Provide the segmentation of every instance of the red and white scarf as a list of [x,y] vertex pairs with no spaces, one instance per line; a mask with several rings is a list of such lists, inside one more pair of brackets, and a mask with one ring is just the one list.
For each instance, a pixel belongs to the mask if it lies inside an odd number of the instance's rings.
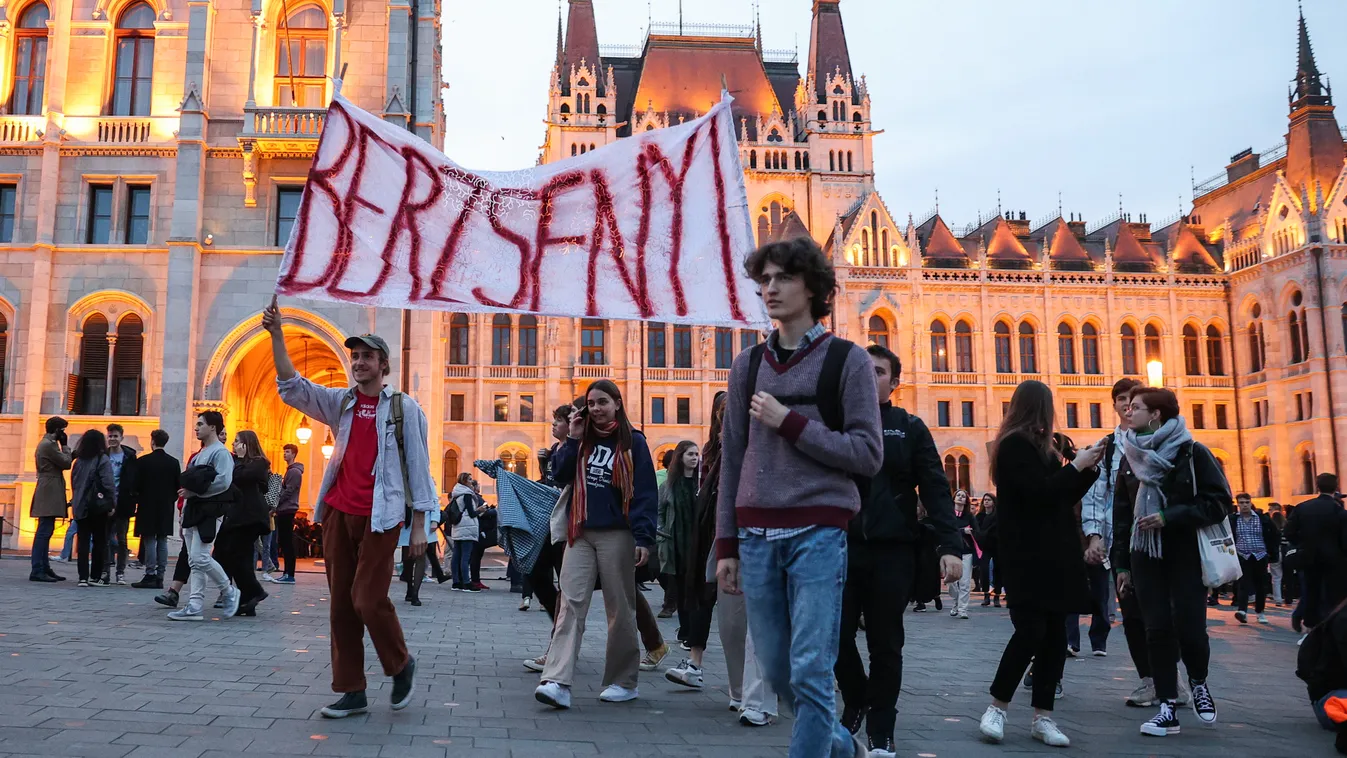
[[[573,545],[575,540],[583,533],[583,525],[587,517],[587,500],[586,467],[588,459],[592,451],[592,446],[582,441],[577,460],[568,528],[568,545]],[[629,509],[633,494],[633,466],[631,450],[623,448],[620,436],[615,445],[615,456],[611,486],[620,492],[622,512],[625,517],[629,517]],[[616,420],[605,425],[590,423],[598,437],[607,438],[617,431],[619,425]]]

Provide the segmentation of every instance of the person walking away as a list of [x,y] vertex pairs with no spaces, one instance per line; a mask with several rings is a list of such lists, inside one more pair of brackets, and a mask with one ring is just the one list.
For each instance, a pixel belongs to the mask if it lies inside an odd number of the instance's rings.
[[1242,574],[1237,586],[1235,619],[1242,624],[1247,624],[1248,599],[1251,594],[1255,596],[1255,612],[1259,624],[1270,624],[1264,612],[1269,574],[1268,568],[1274,551],[1279,549],[1281,536],[1269,516],[1254,509],[1250,495],[1243,493],[1236,496],[1238,512],[1229,518],[1231,532],[1234,537]]
[[836,714],[833,667],[837,660],[846,569],[846,530],[862,503],[854,476],[872,477],[881,469],[883,448],[873,363],[864,350],[829,333],[823,321],[830,313],[837,279],[830,260],[810,238],[770,243],[753,251],[744,264],[746,274],[757,283],[768,314],[778,324],[765,343],[740,353],[732,364],[724,428],[717,529],[717,581],[727,594],[745,593],[750,632],[769,684],[793,702],[795,714],[790,750],[791,758],[849,758],[868,754],[864,744],[841,725]]
[[131,585],[136,588],[149,589],[163,589],[168,557],[168,537],[173,534],[175,521],[174,510],[181,472],[180,462],[164,450],[169,440],[169,434],[160,428],[150,433],[151,452],[137,460],[138,506],[134,533],[144,547],[145,576]]
[[[936,444],[924,420],[889,402],[899,384],[902,366],[897,356],[881,345],[867,347],[880,406],[883,441],[883,467],[865,482],[861,510],[850,522],[847,538],[847,571],[843,594],[839,652],[834,671],[844,703],[842,725],[856,735],[865,721],[870,755],[879,758],[895,757],[894,733],[897,701],[901,687],[905,633],[902,616],[909,602],[917,572],[917,549],[923,528],[917,518],[918,492],[925,503],[937,539],[943,579],[958,581],[968,566],[965,540],[956,517],[957,500],[952,501]],[[855,640],[860,618],[865,617],[870,674],[865,669]],[[962,576],[966,609],[968,577]]]
[[[419,592],[425,578],[428,560],[435,560],[435,574],[442,584],[444,580],[442,568],[438,566],[438,560],[430,546],[439,542],[436,533],[439,527],[440,511],[436,509],[431,511],[425,520],[427,548],[420,557],[410,560],[403,573],[407,576],[407,587],[405,601],[415,607],[420,607],[422,603],[419,597]],[[399,548],[405,553],[410,553],[411,529],[410,524],[404,524],[399,535]]]
[[470,577],[469,584],[477,591],[484,591],[490,589],[481,580],[481,562],[487,549],[496,546],[498,537],[498,515],[495,507],[485,502],[480,493],[480,485],[474,478],[473,485],[478,507],[477,522],[478,533],[472,548],[470,559]]
[[953,499],[953,516],[956,528],[961,538],[961,556],[962,570],[956,579],[947,582],[947,588],[951,597],[951,605],[950,616],[963,619],[969,619],[967,610],[970,596],[972,565],[976,549],[973,534],[974,517],[971,510],[969,492],[961,489],[956,492]]
[[47,419],[44,426],[45,432],[35,449],[37,481],[30,507],[30,517],[38,521],[30,556],[30,581],[43,582],[63,581],[64,577],[57,574],[50,567],[50,541],[55,531],[55,520],[68,518],[68,504],[64,472],[72,467],[73,459],[68,448],[65,430],[69,423],[61,417],[54,416]]
[[983,495],[980,502],[980,509],[974,518],[974,538],[983,553],[979,558],[984,585],[984,596],[981,606],[1001,608],[1001,585],[995,562],[995,537],[989,534],[995,529],[996,494],[990,492]]
[[137,501],[136,452],[122,444],[124,433],[123,427],[116,423],[107,425],[108,456],[113,469],[116,505],[109,521],[107,572],[105,579],[112,580],[111,572],[115,565],[115,584],[126,585],[125,574],[128,557],[127,537],[130,520],[136,516]]
[[239,589],[231,587],[228,576],[219,562],[211,555],[211,545],[215,540],[231,498],[230,491],[233,485],[234,460],[224,443],[224,423],[222,414],[217,411],[205,411],[197,417],[195,433],[202,446],[180,478],[179,496],[185,501],[182,513],[183,540],[191,571],[188,581],[189,597],[187,605],[168,614],[170,621],[202,621],[207,579],[219,592],[225,619],[236,615],[242,597]]
[[[474,592],[479,592],[471,584],[471,555],[479,532],[478,527],[476,495],[472,487],[472,476],[467,472],[462,472],[450,496],[454,507],[450,508],[451,541],[453,547],[451,561],[452,590]],[[454,521],[455,515],[459,520]]]
[[115,508],[115,485],[112,466],[107,456],[106,436],[100,430],[90,429],[81,436],[76,446],[71,476],[73,516],[79,524],[76,544],[79,586],[108,586],[105,571],[108,556],[107,541],[109,520]]
[[1297,551],[1296,556],[1302,576],[1303,593],[1292,619],[1293,628],[1298,634],[1305,627],[1313,627],[1321,622],[1324,616],[1347,596],[1347,544],[1343,536],[1344,509],[1341,500],[1335,497],[1339,486],[1338,475],[1322,472],[1316,478],[1317,496],[1298,505],[1287,519],[1286,539]]
[[251,430],[240,430],[235,434],[231,498],[214,545],[214,556],[241,594],[237,616],[256,616],[256,606],[268,596],[255,575],[255,540],[270,531],[270,509],[265,500],[271,473],[270,461],[265,457],[256,433]]
[[618,387],[608,379],[591,383],[585,394],[587,406],[572,413],[567,441],[555,452],[555,472],[558,483],[573,485],[567,511],[567,549],[560,580],[561,594],[550,648],[535,699],[560,710],[570,707],[572,682],[596,579],[601,582],[608,632],[601,702],[626,702],[639,697],[637,685],[641,655],[637,641],[635,569],[646,564],[655,541],[657,500],[653,462],[644,435],[632,428]]
[[[687,571],[692,570],[705,574],[706,562],[697,567],[691,559],[697,507],[698,481],[697,476],[701,459],[699,446],[695,441],[683,440],[675,447],[667,478],[659,490],[659,525],[657,533],[660,573],[666,588],[666,598],[672,597],[677,603],[678,628],[683,640],[689,647],[690,656],[664,673],[667,680],[697,689],[703,686],[702,660],[706,644],[706,639],[693,638],[694,614],[699,612],[702,603],[692,597],[684,597],[682,590],[688,583]],[[709,632],[709,615],[704,625]]]
[[1207,682],[1211,649],[1206,629],[1205,594],[1197,535],[1199,529],[1226,519],[1231,496],[1227,481],[1211,451],[1191,438],[1173,392],[1161,388],[1137,387],[1131,393],[1127,427],[1121,440],[1125,457],[1115,488],[1113,559],[1120,596],[1135,591],[1144,620],[1159,712],[1140,726],[1141,734],[1160,737],[1180,732],[1177,714],[1177,666],[1180,656],[1186,668],[1194,713],[1206,725],[1217,721],[1217,709]]
[[350,352],[353,388],[323,388],[296,373],[286,345],[279,308],[274,297],[263,315],[263,326],[270,334],[280,396],[285,403],[336,430],[336,444],[314,507],[313,521],[322,526],[322,549],[331,596],[329,608],[333,668],[332,689],[343,697],[320,711],[325,718],[340,718],[367,711],[363,636],[367,628],[385,675],[392,678],[391,701],[394,711],[410,705],[417,665],[408,650],[395,608],[388,597],[401,525],[410,521],[409,554],[414,561],[426,553],[426,513],[439,509],[439,498],[429,470],[428,421],[416,400],[383,384],[390,371],[389,348],[384,339],[372,334],[350,337],[343,343]]
[[1074,507],[1098,477],[1096,465],[1104,451],[1102,444],[1081,449],[1068,464],[1053,446],[1054,408],[1051,390],[1042,382],[1026,381],[1017,386],[992,448],[991,477],[997,488],[998,563],[1006,591],[1014,633],[1005,648],[990,689],[993,700],[980,720],[980,733],[992,743],[1003,740],[1006,712],[1020,679],[1033,661],[1031,737],[1053,747],[1066,747],[1071,743],[1052,719],[1056,687],[1061,678],[1066,652],[1066,616],[1089,609],[1088,590]]
[[296,461],[299,450],[295,444],[285,444],[283,452],[283,457],[286,464],[286,470],[283,476],[282,488],[275,513],[276,537],[280,554],[283,560],[283,574],[273,580],[279,584],[295,584],[296,552],[294,530],[295,517],[299,508],[299,497],[303,487],[304,465]]

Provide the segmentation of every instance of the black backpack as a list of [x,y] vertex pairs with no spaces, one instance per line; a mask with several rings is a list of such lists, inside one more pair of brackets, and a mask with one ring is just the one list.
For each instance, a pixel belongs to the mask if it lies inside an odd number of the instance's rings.
[[461,495],[458,497],[451,498],[447,511],[447,517],[444,521],[453,527],[461,523],[464,513],[463,509],[459,502],[459,498],[464,497],[468,497],[468,495]]
[[[845,421],[843,416],[840,394],[842,376],[846,359],[854,343],[835,336],[829,343],[814,395],[777,396],[776,400],[786,406],[812,405],[817,407],[824,423],[831,431],[841,432]],[[750,351],[748,382],[748,395],[750,399],[756,391],[757,378],[767,347],[765,342],[754,346]],[[749,405],[745,403],[742,421],[745,431],[749,428]]]

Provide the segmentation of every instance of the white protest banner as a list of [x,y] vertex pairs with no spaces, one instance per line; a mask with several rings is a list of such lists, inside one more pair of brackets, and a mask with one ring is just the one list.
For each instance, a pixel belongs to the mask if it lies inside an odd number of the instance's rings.
[[728,95],[705,116],[681,125],[646,132],[562,162],[511,172],[475,172],[462,168],[415,136],[362,110],[339,95],[331,102],[275,290],[281,294],[382,307],[469,311],[508,311],[555,316],[650,320],[694,324],[766,326],[768,318],[741,264],[754,246]]

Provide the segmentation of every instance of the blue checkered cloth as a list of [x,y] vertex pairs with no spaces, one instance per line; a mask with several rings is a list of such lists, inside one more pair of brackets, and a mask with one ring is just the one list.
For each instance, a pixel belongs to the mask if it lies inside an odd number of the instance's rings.
[[561,491],[506,470],[501,461],[476,460],[474,466],[488,476],[496,480],[498,527],[501,545],[520,571],[526,575],[531,572],[542,549],[550,538],[550,517]]

